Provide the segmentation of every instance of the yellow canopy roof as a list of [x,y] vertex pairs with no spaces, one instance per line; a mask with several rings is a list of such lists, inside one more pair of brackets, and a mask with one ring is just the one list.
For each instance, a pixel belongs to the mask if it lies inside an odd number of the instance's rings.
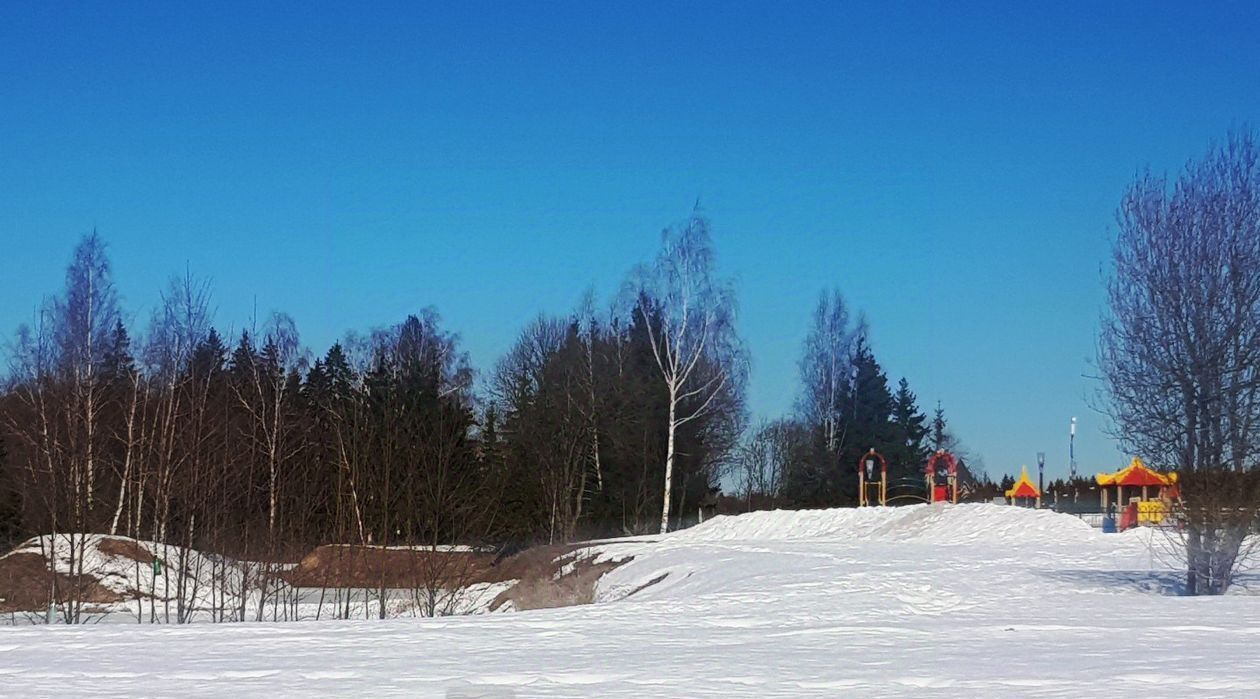
[[1009,498],[1036,498],[1041,496],[1037,488],[1031,481],[1028,475],[1026,466],[1021,466],[1021,475],[1013,487],[1005,492],[1005,496]]
[[1140,458],[1135,457],[1129,466],[1117,472],[1108,474],[1102,473],[1096,475],[1096,482],[1102,486],[1167,486],[1177,481],[1177,473],[1161,474],[1148,468]]

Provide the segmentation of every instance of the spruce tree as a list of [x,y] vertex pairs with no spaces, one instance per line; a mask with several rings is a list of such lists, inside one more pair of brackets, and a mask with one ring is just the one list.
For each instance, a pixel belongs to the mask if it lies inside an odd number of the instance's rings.
[[888,387],[887,377],[865,341],[860,339],[854,359],[854,373],[844,410],[845,439],[839,454],[836,492],[840,494],[842,503],[856,500],[856,465],[862,454],[872,448],[885,455],[897,446],[897,432],[893,417],[894,398]]
[[929,433],[926,416],[918,408],[915,394],[910,390],[908,381],[903,377],[899,382],[897,392],[893,399],[893,421],[895,429],[896,441],[895,447],[885,454],[896,477],[902,477],[917,473],[921,470],[931,452],[927,440]]
[[949,431],[943,408],[938,400],[937,408],[934,413],[931,430],[931,437],[930,442],[932,451],[949,450],[953,443],[953,438]]
[[107,384],[116,382],[130,377],[136,369],[134,359],[131,350],[131,343],[127,330],[120,319],[116,324],[112,334],[110,345],[103,358],[102,376]]
[[215,329],[211,328],[207,334],[206,338],[199,342],[194,349],[191,362],[194,374],[203,378],[216,376],[223,370],[226,359],[227,349],[220,336]]
[[252,373],[257,362],[257,357],[249,331],[243,331],[237,345],[232,354],[230,364],[230,369],[238,382],[243,383]]

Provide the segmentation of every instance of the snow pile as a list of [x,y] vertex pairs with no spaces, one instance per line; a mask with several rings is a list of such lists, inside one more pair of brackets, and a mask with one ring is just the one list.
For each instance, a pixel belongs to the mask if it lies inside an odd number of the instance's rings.
[[1047,511],[988,504],[969,504],[953,505],[937,504],[900,507],[879,507],[792,511],[781,510],[756,512],[735,516],[721,516],[671,536],[670,540],[677,542],[822,539],[857,542],[873,540],[928,543],[941,545],[986,542],[1021,544],[1066,543],[1090,539],[1100,535],[1077,517]]
[[0,559],[0,563],[26,556],[38,556],[46,569],[51,558],[51,570],[59,576],[79,576],[99,586],[102,596],[123,599],[151,598],[161,601],[180,599],[191,608],[208,607],[215,603],[224,604],[227,596],[246,588],[249,577],[258,570],[259,564],[240,562],[184,548],[124,537],[92,534],[58,534],[32,538]]

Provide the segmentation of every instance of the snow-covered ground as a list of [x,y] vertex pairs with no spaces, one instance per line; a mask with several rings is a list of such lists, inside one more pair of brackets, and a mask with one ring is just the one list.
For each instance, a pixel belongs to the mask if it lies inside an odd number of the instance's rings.
[[604,558],[635,558],[603,578],[595,605],[526,612],[428,619],[168,626],[25,627],[0,629],[0,695],[322,696],[547,697],[728,697],[877,696],[953,697],[1094,696],[1260,696],[1260,596],[1236,594],[1218,598],[1185,598],[1166,593],[1175,580],[1150,530],[1105,536],[1070,516],[989,505],[958,505],[856,510],[760,513],[716,520],[674,535],[591,545]]

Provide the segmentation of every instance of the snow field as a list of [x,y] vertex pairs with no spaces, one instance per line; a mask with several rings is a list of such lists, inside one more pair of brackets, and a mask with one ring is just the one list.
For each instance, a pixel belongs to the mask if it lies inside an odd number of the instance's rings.
[[1260,683],[1260,597],[1240,593],[1218,598],[1181,598],[1160,593],[1173,575],[1150,531],[1105,536],[1069,516],[986,504],[751,514],[714,520],[679,534],[591,544],[589,551],[609,560],[630,560],[601,579],[595,605],[514,613],[428,619],[183,626],[26,627],[0,630],[0,692],[33,695],[225,696],[768,697],[905,696],[909,697],[1256,696]]

